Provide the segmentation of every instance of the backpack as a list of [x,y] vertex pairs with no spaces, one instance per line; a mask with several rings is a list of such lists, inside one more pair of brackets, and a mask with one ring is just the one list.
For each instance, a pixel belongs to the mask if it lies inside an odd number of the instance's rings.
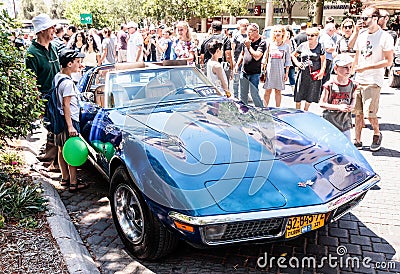
[[61,83],[68,78],[64,77],[59,80],[56,85],[55,80],[53,80],[51,89],[45,98],[47,101],[45,113],[45,117],[46,129],[54,134],[58,134],[65,130],[65,120],[64,115],[61,114],[58,108],[58,106],[62,104],[58,102],[58,89]]

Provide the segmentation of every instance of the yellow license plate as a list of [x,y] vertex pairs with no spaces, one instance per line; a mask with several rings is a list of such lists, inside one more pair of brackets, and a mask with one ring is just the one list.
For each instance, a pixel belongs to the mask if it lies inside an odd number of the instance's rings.
[[322,214],[315,214],[311,215],[299,216],[289,218],[288,223],[287,221],[286,232],[285,237],[288,238],[294,237],[299,235],[319,228],[323,226],[324,226],[325,220],[325,213],[320,213]]

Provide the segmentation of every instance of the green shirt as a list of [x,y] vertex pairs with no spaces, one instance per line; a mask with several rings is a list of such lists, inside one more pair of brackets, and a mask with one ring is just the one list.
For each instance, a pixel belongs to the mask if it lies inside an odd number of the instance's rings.
[[60,70],[60,64],[58,58],[57,51],[54,45],[49,44],[49,51],[43,46],[35,41],[33,41],[27,51],[25,59],[25,64],[27,68],[32,70],[36,76],[36,78],[38,89],[41,93],[45,94],[49,92],[52,86],[52,82],[55,76]]

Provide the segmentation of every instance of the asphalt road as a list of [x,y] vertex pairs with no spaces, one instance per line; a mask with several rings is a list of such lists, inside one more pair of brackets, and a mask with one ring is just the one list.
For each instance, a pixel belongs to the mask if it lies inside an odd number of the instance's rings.
[[[382,150],[375,152],[369,151],[368,146],[372,140],[372,130],[368,128],[364,129],[362,139],[365,147],[362,153],[382,179],[379,187],[369,192],[359,206],[336,222],[290,241],[277,243],[251,244],[239,246],[228,246],[203,250],[196,249],[182,242],[175,252],[168,257],[158,262],[149,262],[138,260],[128,254],[118,236],[112,220],[107,192],[107,183],[93,167],[85,165],[78,173],[92,184],[90,188],[74,194],[61,190],[56,181],[52,181],[56,189],[58,189],[62,200],[81,237],[101,273],[255,273],[260,272],[279,273],[379,273],[383,272],[400,273],[400,215],[397,211],[400,207],[400,176],[398,172],[400,165],[400,107],[400,90],[384,87],[382,92],[379,119],[383,136]],[[293,99],[288,88],[284,93],[282,106],[294,107]],[[312,105],[310,111],[320,113],[321,111],[317,105]],[[279,258],[282,267],[278,269],[276,263]],[[274,263],[270,263],[273,256]],[[271,104],[275,105],[272,98]]]

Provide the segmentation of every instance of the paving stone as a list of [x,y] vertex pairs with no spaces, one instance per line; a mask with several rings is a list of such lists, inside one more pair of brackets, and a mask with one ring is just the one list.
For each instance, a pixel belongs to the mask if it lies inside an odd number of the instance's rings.
[[104,237],[97,235],[93,235],[91,236],[86,239],[87,243],[93,245],[97,245],[104,240]]
[[377,243],[372,243],[372,245],[373,251],[378,252],[386,253],[389,254],[395,254],[396,252],[389,244]]
[[335,237],[347,238],[348,236],[348,231],[346,229],[338,228],[331,228],[329,231],[329,235]]
[[344,220],[340,219],[338,224],[339,228],[351,229],[358,230],[358,223],[355,222],[350,220],[350,217],[349,220]]
[[350,235],[350,243],[354,244],[371,245],[371,241],[369,237],[364,236]]
[[319,240],[318,239],[320,245],[332,246],[336,248],[339,244],[339,242],[338,238],[330,237],[320,237]]

